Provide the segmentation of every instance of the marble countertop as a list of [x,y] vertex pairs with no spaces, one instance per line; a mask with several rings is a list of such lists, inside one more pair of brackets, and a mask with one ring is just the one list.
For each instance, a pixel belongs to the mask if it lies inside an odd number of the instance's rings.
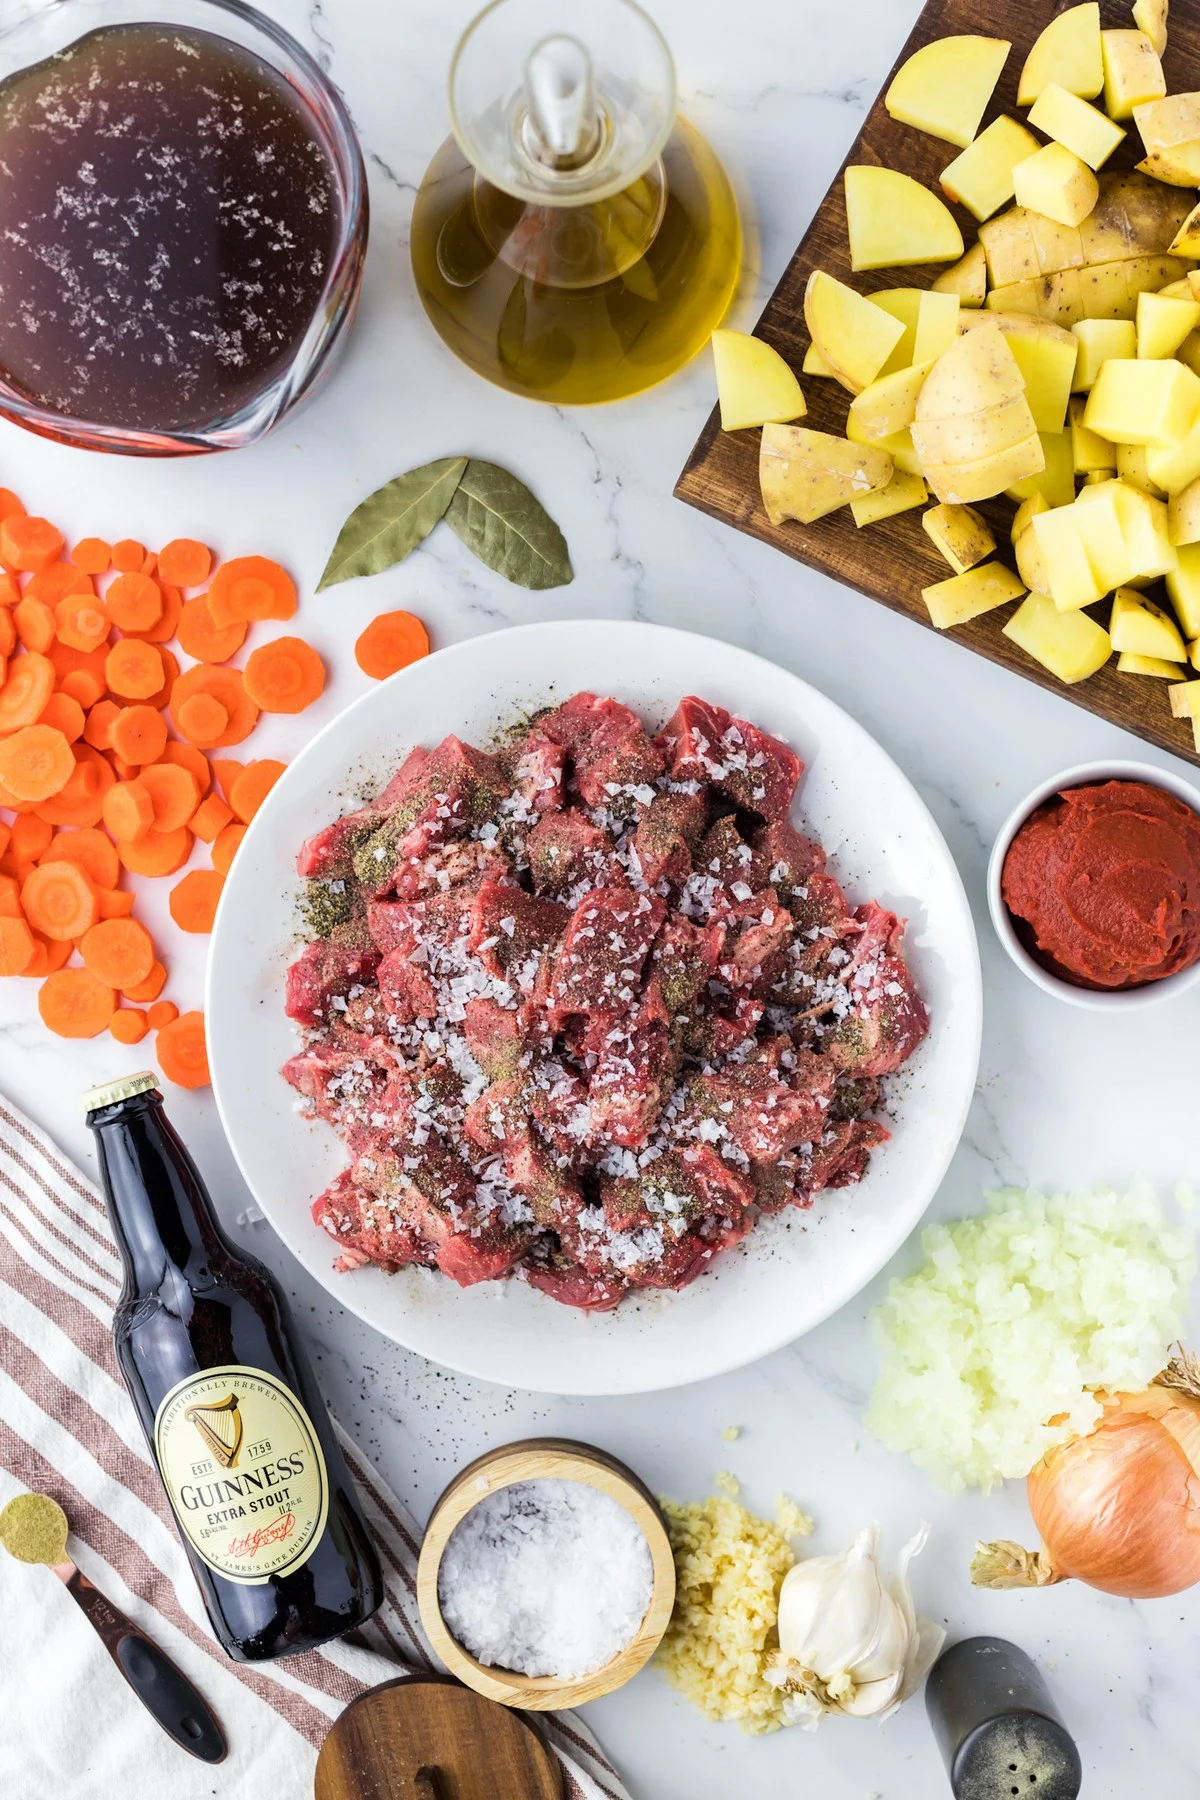
[[[1181,769],[1170,758],[674,501],[670,490],[713,400],[708,357],[651,395],[610,408],[569,412],[536,406],[486,386],[453,359],[423,318],[408,269],[408,227],[415,184],[446,130],[444,71],[473,0],[269,0],[268,8],[315,53],[344,91],[364,146],[371,183],[372,239],[361,312],[341,367],[320,397],[261,445],[234,455],[167,464],[83,455],[0,425],[0,479],[73,530],[159,542],[180,533],[281,557],[302,581],[304,630],[327,657],[332,679],[318,708],[262,726],[254,750],[286,756],[365,687],[350,650],[357,629],[386,606],[409,606],[428,621],[436,646],[517,623],[568,616],[639,617],[745,644],[803,676],[859,717],[914,780],[944,830],[975,907],[985,978],[985,1032],[978,1090],[964,1139],[930,1215],[949,1218],[979,1209],[983,1190],[1005,1183],[1073,1184],[1145,1173],[1165,1188],[1195,1171],[1197,999],[1109,1018],[1074,1010],[1040,993],[1005,960],[988,924],[983,883],[989,844],[1008,809],[1040,778],[1090,757],[1121,756]],[[874,1366],[865,1323],[887,1274],[808,1338],[748,1369],[664,1396],[566,1401],[467,1381],[393,1346],[348,1315],[301,1272],[251,1207],[222,1139],[211,1095],[170,1093],[169,1105],[234,1233],[274,1267],[293,1296],[332,1406],[422,1517],[457,1467],[486,1447],[533,1433],[588,1438],[628,1460],[658,1492],[700,1498],[722,1466],[739,1476],[747,1502],[768,1512],[784,1488],[816,1516],[815,1551],[837,1550],[859,1524],[878,1516],[893,1549],[927,1519],[932,1543],[914,1569],[918,1606],[957,1636],[988,1630],[1011,1636],[1039,1657],[1083,1752],[1088,1800],[1126,1800],[1149,1775],[1163,1800],[1200,1793],[1200,1739],[1192,1672],[1200,1659],[1200,1597],[1136,1604],[1070,1586],[1022,1595],[976,1595],[964,1576],[977,1537],[1030,1536],[1021,1488],[951,1501],[867,1436],[860,1421]],[[653,8],[676,53],[684,108],[726,158],[749,224],[747,266],[732,322],[749,328],[795,246],[915,17],[917,0],[740,1],[736,19],[714,0],[655,0]],[[752,1794],[758,1799],[930,1800],[948,1791],[919,1700],[883,1725],[840,1721],[759,1741],[702,1720],[651,1670],[588,1715],[640,1800]],[[511,588],[470,559],[447,531],[389,575],[312,595],[337,523],[374,486],[416,463],[462,449],[507,463],[528,479],[567,534],[577,575],[572,587],[539,597]],[[33,984],[0,983],[0,1086],[83,1163],[91,1157],[76,1098],[86,1085],[144,1060],[107,1039],[66,1046],[40,1028]],[[184,1006],[201,1004],[204,940],[171,942],[171,995]],[[151,894],[145,916],[166,921],[165,893]]]

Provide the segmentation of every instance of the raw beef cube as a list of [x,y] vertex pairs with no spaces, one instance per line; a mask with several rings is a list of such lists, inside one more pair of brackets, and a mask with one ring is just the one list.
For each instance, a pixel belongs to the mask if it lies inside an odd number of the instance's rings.
[[591,1128],[591,1114],[588,1102],[588,1090],[583,1080],[558,1057],[545,1057],[534,1066],[533,1079],[526,1092],[525,1103],[539,1131],[559,1158],[574,1162],[580,1160]]
[[894,914],[871,902],[855,914],[860,929],[852,945],[850,964],[842,973],[847,1009],[823,1030],[821,1048],[838,1070],[863,1076],[877,1077],[892,1073],[908,1059],[928,1032],[929,1018],[900,950],[904,927]]
[[312,1203],[313,1221],[329,1234],[342,1250],[333,1267],[340,1272],[374,1263],[393,1271],[414,1263],[430,1263],[433,1257],[416,1235],[393,1215],[386,1206],[356,1187],[349,1171],[343,1171],[325,1192]]
[[[577,788],[587,805],[611,807],[630,791],[653,783],[663,770],[663,758],[635,712],[617,702],[585,692],[577,695],[537,721],[540,730],[570,754]],[[653,794],[645,794],[643,803],[648,803]]]
[[415,746],[407,755],[399,768],[382,790],[372,804],[387,816],[415,791],[431,754],[421,746]]
[[354,852],[354,873],[372,895],[387,893],[398,869],[414,856],[425,855],[433,844],[464,836],[472,826],[493,820],[507,787],[499,760],[462,743],[457,737],[449,736],[430,753],[404,789],[385,822]]
[[696,1139],[729,1142],[752,1162],[772,1162],[797,1145],[818,1139],[824,1129],[836,1072],[819,1058],[810,1057],[793,1082],[784,1072],[756,1062],[728,1066],[723,1072],[698,1074],[690,1084],[689,1108],[697,1118]]
[[660,997],[653,994],[630,1012],[619,1016],[608,1034],[592,1074],[588,1092],[592,1134],[596,1142],[609,1140],[627,1149],[643,1149],[673,1087],[676,1063],[671,1044],[668,1015]]
[[488,997],[469,1000],[465,1006],[464,1033],[469,1052],[489,1080],[495,1082],[508,1080],[516,1076],[525,1050],[525,1038],[519,1013]]
[[680,1161],[699,1196],[704,1211],[716,1217],[735,1220],[753,1203],[755,1196],[754,1182],[720,1155],[712,1145],[702,1144],[687,1147],[680,1153]]
[[570,808],[544,816],[528,836],[525,848],[535,889],[540,893],[562,894],[584,879],[594,886],[603,885],[616,872],[606,836],[577,809]]
[[396,774],[372,803],[334,821],[306,842],[297,856],[297,871],[304,876],[347,875],[351,873],[353,854],[362,842],[381,825],[395,806],[411,788],[427,759],[427,752],[419,747],[411,751]]
[[736,718],[723,709],[693,697],[686,697],[655,740],[668,759],[669,770],[676,779],[712,782],[740,807],[769,821],[786,819],[804,766],[787,745],[747,722]]
[[503,1153],[505,1146],[529,1128],[524,1096],[524,1084],[519,1078],[511,1077],[491,1083],[467,1108],[464,1120],[465,1137],[486,1155]]
[[776,889],[784,903],[788,903],[794,891],[826,866],[826,854],[819,843],[795,830],[786,820],[778,820],[762,827],[754,833],[752,840],[755,851],[767,864],[765,882]]
[[538,1141],[532,1131],[526,1128],[520,1135],[510,1140],[503,1153],[505,1173],[513,1189],[525,1199],[536,1224],[545,1229],[559,1230],[575,1217],[583,1203],[583,1192],[578,1180],[569,1168],[560,1166],[553,1153]]
[[727,815],[715,821],[699,843],[693,861],[695,875],[702,883],[713,882],[718,891],[712,898],[722,906],[732,899],[746,899],[768,884],[767,859],[744,839],[733,817]]
[[621,1007],[632,1003],[650,950],[666,916],[666,904],[656,895],[636,893],[627,888],[609,887],[591,892],[573,912],[556,960],[551,990],[551,1004],[559,1018],[598,1007]]
[[853,920],[853,911],[837,880],[826,869],[817,869],[793,890],[787,903],[799,930],[810,934],[827,929],[839,937]]
[[353,948],[328,939],[317,938],[308,945],[287,971],[285,1009],[288,1017],[308,1027],[330,1021],[337,1009],[332,1003],[344,999],[353,986],[369,984],[378,965],[379,953],[371,947]]
[[754,1165],[755,1203],[762,1214],[773,1214],[793,1205],[805,1207],[811,1204],[812,1197],[802,1180],[802,1172],[807,1172],[808,1162],[790,1151],[772,1163]]
[[817,1143],[802,1150],[798,1158],[801,1184],[810,1196],[826,1189],[854,1185],[861,1179],[867,1168],[871,1150],[886,1142],[891,1134],[876,1120],[845,1120],[831,1122]]
[[390,952],[381,960],[377,972],[377,983],[390,1017],[400,1024],[409,1024],[418,1019],[433,1020],[438,1015],[439,1007],[437,990],[424,969],[410,961],[407,950],[397,949]]
[[393,875],[392,890],[399,899],[417,898],[465,884],[476,886],[484,880],[503,881],[511,875],[512,864],[498,845],[475,839],[461,839],[442,846],[435,845],[425,854],[418,854],[397,862]]
[[347,1128],[353,1122],[371,1125],[388,1083],[391,1070],[379,1062],[365,1058],[358,1046],[344,1048],[327,1040],[310,1046],[284,1063],[281,1073],[291,1086],[312,1103],[314,1115],[338,1127]]
[[523,1264],[519,1272],[527,1284],[546,1294],[556,1302],[587,1311],[600,1312],[614,1309],[628,1291],[629,1284],[617,1275],[592,1273],[568,1257],[556,1253]]
[[756,982],[765,969],[770,977],[776,972],[778,960],[792,938],[794,927],[792,916],[782,904],[773,889],[767,889],[746,900],[735,902],[726,912],[726,938],[719,969],[720,979],[732,987],[750,986]]
[[370,900],[367,909],[368,930],[377,949],[384,954],[398,950],[428,963],[468,936],[474,893],[468,889],[456,888],[411,901]]
[[725,929],[721,924],[695,925],[678,914],[672,914],[665,922],[654,946],[650,967],[650,981],[656,984],[669,1017],[673,1018],[691,1008],[716,971],[724,943]]
[[684,1030],[684,1047],[706,1066],[739,1051],[752,1041],[765,1011],[765,1000],[757,994],[742,990],[729,995],[716,998],[706,1007],[699,1008],[688,1020]]
[[533,987],[541,962],[562,936],[572,915],[556,901],[533,897],[521,889],[486,881],[475,894],[471,909],[468,947],[492,976],[508,981],[527,994]]
[[553,813],[562,807],[566,761],[566,749],[536,728],[503,752],[501,759],[514,794],[522,804],[518,816],[528,809],[540,814]]
[[408,1227],[432,1249],[437,1266],[461,1286],[506,1275],[528,1244],[528,1236],[495,1222],[477,1205],[475,1176],[468,1165],[432,1132],[423,1144],[401,1151],[382,1147],[360,1157],[352,1170],[356,1183],[394,1202]]
[[704,792],[698,790],[667,791],[657,794],[639,820],[634,837],[634,850],[643,879],[652,887],[662,880],[678,885],[686,881],[692,869],[692,853],[707,820],[708,807]]

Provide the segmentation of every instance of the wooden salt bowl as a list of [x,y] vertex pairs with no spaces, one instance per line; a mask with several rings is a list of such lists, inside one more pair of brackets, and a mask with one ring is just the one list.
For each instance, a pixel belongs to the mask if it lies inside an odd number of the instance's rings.
[[[487,1453],[460,1471],[436,1503],[424,1536],[418,1565],[417,1592],[422,1624],[440,1659],[463,1683],[491,1700],[527,1710],[553,1710],[576,1706],[620,1688],[650,1660],[666,1629],[675,1601],[675,1568],[665,1520],[651,1492],[624,1464],[596,1448],[565,1440],[532,1438]],[[642,1530],[649,1547],[652,1564],[652,1590],[648,1610],[632,1641],[605,1666],[589,1675],[572,1679],[522,1674],[480,1663],[454,1639],[444,1622],[437,1597],[441,1558],[455,1526],[482,1500],[503,1487],[541,1479],[575,1480],[596,1488],[623,1506]]]

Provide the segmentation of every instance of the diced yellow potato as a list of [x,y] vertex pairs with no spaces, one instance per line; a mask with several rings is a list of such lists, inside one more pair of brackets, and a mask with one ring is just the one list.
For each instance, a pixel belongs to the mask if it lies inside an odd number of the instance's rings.
[[1166,83],[1158,53],[1148,35],[1137,29],[1115,29],[1101,32],[1105,110],[1113,120],[1126,120],[1133,116],[1135,107],[1166,95]]
[[1183,93],[1150,100],[1134,107],[1133,115],[1147,153],[1139,169],[1169,185],[1194,186],[1200,181],[1200,93]]
[[[921,474],[921,466],[912,442],[910,429],[905,428],[890,436],[874,441],[871,446],[890,455],[896,468],[911,474]],[[869,444],[873,442],[862,436],[852,407],[847,418],[847,436],[852,442]]]
[[1066,227],[1078,226],[1094,207],[1099,195],[1098,183],[1092,170],[1061,143],[1051,142],[1013,167],[1014,192],[1019,205],[1039,212]]
[[896,468],[889,483],[869,494],[851,501],[850,508],[856,524],[860,528],[922,505],[928,497],[928,490],[922,477]]
[[1114,593],[1108,630],[1112,645],[1115,651],[1160,658],[1177,663],[1185,663],[1187,659],[1186,647],[1176,625],[1163,610],[1130,589],[1120,588]]
[[863,497],[889,484],[894,467],[890,456],[874,447],[856,445],[836,436],[786,424],[770,423],[763,426],[759,466],[761,494],[768,518],[775,524],[790,519],[809,524],[858,497]]
[[1042,495],[1036,494],[1021,502],[1013,521],[1012,541],[1018,571],[1029,590],[1049,596],[1049,579],[1036,537],[1032,529],[1032,520],[1038,513],[1048,510],[1048,504]]
[[1200,424],[1179,444],[1172,447],[1148,447],[1145,453],[1147,474],[1157,487],[1168,495],[1179,493],[1200,475]]
[[1051,509],[1049,504],[1041,494],[1034,494],[1023,500],[1018,507],[1013,519],[1010,531],[1011,540],[1015,546],[1018,538],[1031,526],[1034,517]]
[[834,373],[814,345],[810,344],[802,363],[802,372],[836,380]]
[[1087,606],[1101,598],[1106,591],[1097,578],[1089,559],[1082,535],[1080,513],[1073,504],[1036,515],[1032,522],[1032,529],[1043,560],[1054,605],[1064,611]]
[[1042,31],[1028,55],[1020,76],[1017,103],[1022,106],[1031,105],[1049,85],[1058,84],[1070,92],[1090,99],[1099,94],[1104,84],[1098,4],[1076,5],[1057,15]]
[[841,384],[856,394],[875,379],[904,330],[900,322],[822,270],[811,271],[805,288],[804,316],[814,345]]
[[1151,43],[1157,56],[1161,58],[1165,51],[1167,43],[1168,0],[1136,0],[1131,9],[1135,23],[1147,37]]
[[1009,497],[1022,502],[1035,495],[1040,496],[1050,508],[1069,505],[1074,497],[1074,472],[1069,431],[1050,434],[1038,434],[1043,460],[1042,467],[1009,485],[1005,491]]
[[981,458],[1005,452],[1030,437],[1030,411],[1022,396],[977,411],[937,420],[921,420],[919,412],[911,427],[914,444],[923,466],[974,462]]
[[1200,374],[1200,330],[1190,333],[1176,352],[1176,357],[1194,372]]
[[1138,296],[1136,320],[1137,356],[1144,359],[1154,359],[1172,357],[1188,335],[1200,322],[1200,303],[1190,299],[1183,299],[1146,291]]
[[942,200],[903,172],[872,165],[851,165],[843,174],[852,270],[856,271],[955,260],[963,256],[964,246],[959,227]]
[[1038,433],[1053,434],[1063,431],[1079,345],[1071,333],[1040,320],[1031,320],[1024,331],[1018,326],[1005,330],[1004,334],[1024,378],[1026,398]]
[[1013,167],[1040,149],[1039,140],[1020,123],[1003,114],[991,123],[942,173],[939,182],[949,198],[965,206],[978,221],[986,220],[1014,196]]
[[1127,582],[1132,572],[1129,554],[1126,547],[1114,481],[1100,481],[1088,488],[1076,503],[1077,525],[1095,580],[1102,593],[1110,592]]
[[1074,684],[1097,672],[1109,659],[1111,647],[1107,632],[1084,611],[1059,612],[1052,601],[1038,593],[1030,593],[1003,628],[1004,634],[1064,683]]
[[875,443],[909,427],[915,415],[917,398],[930,367],[928,362],[877,379],[855,397],[850,406],[850,415],[854,417],[857,427],[853,433],[847,432],[855,443]]
[[1200,720],[1200,682],[1187,681],[1170,689],[1171,712],[1173,717]]
[[1180,227],[1169,248],[1172,253],[1184,257],[1200,257],[1200,204],[1192,209]]
[[1185,188],[1195,187],[1200,181],[1200,138],[1167,150],[1151,152],[1136,165],[1137,169],[1164,184]]
[[1183,265],[1176,259],[1165,257],[1144,257],[1089,265],[1081,269],[1064,270],[1044,277],[992,288],[985,303],[990,310],[1027,312],[1069,329],[1085,318],[1134,320],[1138,294],[1148,289],[1156,290],[1180,273]]
[[958,295],[928,291],[922,295],[916,330],[913,362],[918,365],[936,360],[955,338],[958,328],[959,302]]
[[1178,547],[1176,566],[1166,574],[1166,589],[1184,636],[1190,640],[1200,638],[1200,545],[1189,544]]
[[951,464],[921,463],[922,471],[930,487],[940,501],[970,504],[1003,492],[1012,492],[1015,484],[1040,471],[1044,460],[1041,441],[1035,432],[1030,438],[994,454],[971,461]]
[[1140,490],[1155,498],[1162,498],[1164,490],[1151,480],[1146,465],[1147,450],[1141,446],[1129,446],[1119,444],[1115,446],[1118,476],[1124,484]]
[[891,117],[960,147],[972,143],[1012,45],[1005,40],[975,35],[952,35],[936,39],[911,55],[896,73],[885,95],[885,105]]
[[1169,538],[1167,506],[1163,502],[1122,481],[1116,483],[1116,500],[1130,568],[1127,584],[1135,585],[1169,575],[1177,567],[1178,555]]
[[1193,291],[1186,277],[1170,283],[1157,291],[1165,298],[1188,299],[1194,298]]
[[902,334],[879,373],[881,377],[912,365],[914,358],[915,335],[921,300],[925,290],[913,287],[899,287],[880,290],[867,296],[871,304],[879,307],[901,323]]
[[[1000,286],[1093,264],[1163,256],[1190,208],[1186,197],[1134,171],[1104,171],[1099,178],[1099,198],[1093,210],[1078,227],[1069,228],[1017,206],[980,226],[979,241],[984,243],[992,286]],[[1173,275],[1165,274],[1155,285],[1160,286]],[[1182,266],[1172,272],[1182,274]]]
[[921,392],[917,417],[924,422],[954,418],[1024,398],[1024,378],[998,324],[991,318],[972,325],[953,341],[935,363]]
[[1176,546],[1200,543],[1200,479],[1199,477],[1178,493],[1171,496],[1168,506],[1168,522],[1171,541]]
[[1111,442],[1088,430],[1084,421],[1085,400],[1081,395],[1071,398],[1069,409],[1069,429],[1071,444],[1073,473],[1084,474],[1100,471],[1115,473],[1115,450]]
[[1117,667],[1119,672],[1166,679],[1178,682],[1180,672],[1178,664],[1160,658],[1138,655],[1128,652],[1123,652],[1118,656]]
[[1029,114],[1030,124],[1065,147],[1093,170],[1098,170],[1125,136],[1125,132],[1091,104],[1053,82],[1042,91]]
[[788,421],[804,416],[807,410],[801,388],[793,371],[775,349],[756,336],[725,329],[714,330],[711,338],[716,374],[722,429],[729,431],[758,426],[769,421]]
[[1072,385],[1074,392],[1088,392],[1093,385],[1100,366],[1109,358],[1133,359],[1136,355],[1136,328],[1133,322],[1121,320],[1082,319],[1071,327],[1079,347]]
[[1014,481],[1041,468],[1044,461],[1017,364],[1000,330],[991,323],[960,335],[936,361],[919,394],[911,438],[924,474],[939,500],[970,503],[1002,491]]
[[1188,435],[1200,414],[1200,379],[1176,360],[1111,359],[1105,362],[1088,397],[1085,413],[1086,428],[1115,441],[1152,446],[1177,446]]
[[972,507],[942,503],[922,513],[922,526],[940,553],[956,574],[962,574],[989,556],[996,548],[995,538],[985,520]]
[[961,624],[1018,598],[1026,592],[1025,585],[1014,572],[999,562],[989,562],[922,589],[922,595],[934,626],[941,631]]
[[958,294],[961,308],[982,308],[987,290],[987,266],[983,246],[977,242],[970,247],[959,261],[936,277],[932,284],[932,291]]

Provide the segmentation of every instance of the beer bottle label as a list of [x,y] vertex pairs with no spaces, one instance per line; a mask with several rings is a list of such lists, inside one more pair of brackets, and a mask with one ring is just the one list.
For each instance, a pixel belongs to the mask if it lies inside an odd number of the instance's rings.
[[321,1539],[328,1513],[328,1476],[320,1444],[308,1414],[295,1395],[271,1373],[232,1364],[207,1369],[174,1385],[156,1410],[154,1452],[174,1513],[188,1542],[210,1568],[236,1583],[255,1586],[304,1564]]

